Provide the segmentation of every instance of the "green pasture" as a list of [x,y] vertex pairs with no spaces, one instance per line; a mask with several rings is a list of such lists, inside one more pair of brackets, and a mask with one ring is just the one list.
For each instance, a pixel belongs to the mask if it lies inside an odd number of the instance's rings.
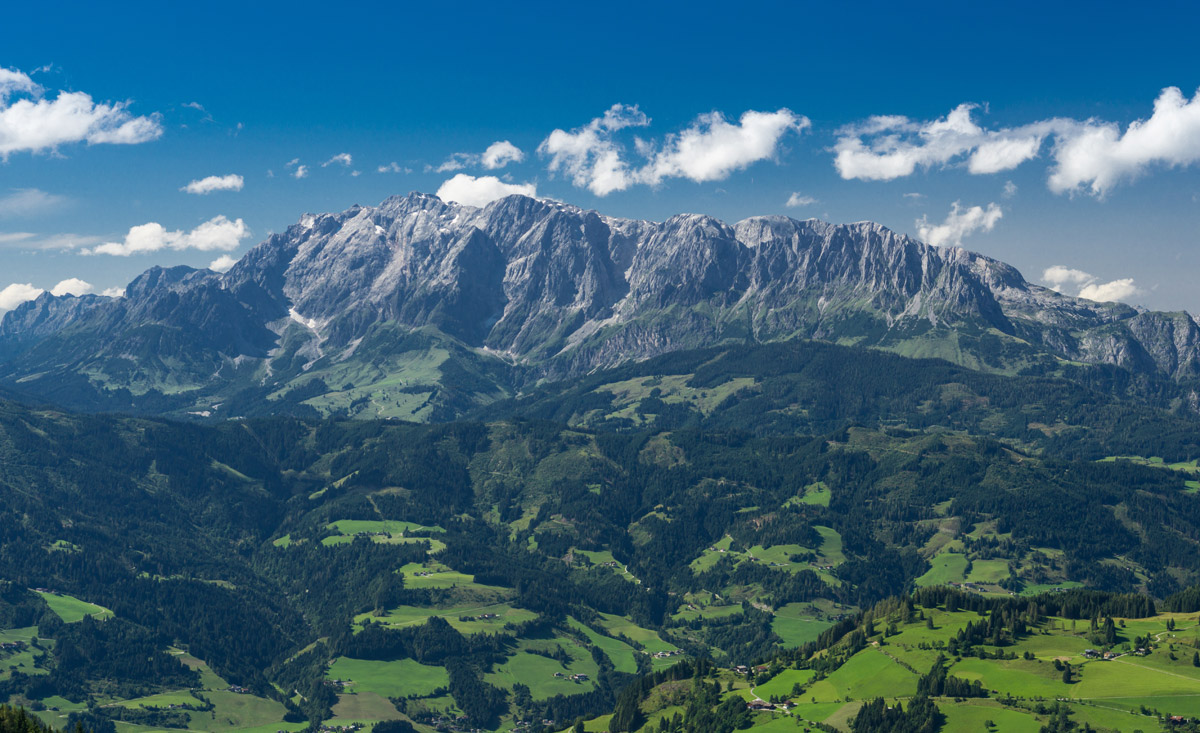
[[426,696],[438,689],[449,687],[449,675],[443,667],[423,665],[411,659],[391,661],[366,660],[338,657],[330,666],[326,674],[326,679],[349,681],[344,687],[345,692],[354,694],[375,693],[386,698],[395,697]]
[[77,622],[88,616],[100,619],[112,618],[113,613],[109,610],[97,605],[76,598],[68,595],[51,593],[39,591],[35,591],[45,600],[50,609],[60,617],[65,623],[72,623]]

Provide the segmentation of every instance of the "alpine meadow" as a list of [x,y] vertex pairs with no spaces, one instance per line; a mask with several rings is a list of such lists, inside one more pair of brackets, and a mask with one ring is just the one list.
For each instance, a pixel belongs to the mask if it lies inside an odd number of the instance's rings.
[[1194,56],[1195,8],[1155,3],[1114,14],[1032,6],[635,5],[465,4],[440,7],[370,3],[21,8],[0,11],[14,32],[0,52],[0,729],[0,733],[813,733],[1025,733],[1200,731],[1200,322],[1195,273],[1200,264],[1200,75]]

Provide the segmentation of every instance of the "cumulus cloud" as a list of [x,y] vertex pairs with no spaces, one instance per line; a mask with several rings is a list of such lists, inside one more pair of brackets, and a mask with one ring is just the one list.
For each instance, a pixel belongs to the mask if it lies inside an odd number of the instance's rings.
[[114,286],[114,287],[105,288],[100,294],[102,296],[115,298],[124,296],[126,288]]
[[0,312],[12,310],[24,302],[35,299],[43,293],[42,289],[34,287],[31,283],[13,283],[0,290]]
[[333,164],[338,164],[347,167],[351,166],[353,162],[351,154],[342,152],[334,156],[320,165],[323,167],[327,167]]
[[241,175],[232,174],[224,176],[215,175],[192,181],[180,189],[190,194],[204,195],[216,191],[241,191],[244,185],[244,180]]
[[814,198],[797,192],[793,192],[786,201],[785,205],[792,208],[809,206],[819,202]]
[[209,264],[208,269],[221,273],[227,272],[230,269],[236,264],[237,260],[229,255],[221,255],[215,259]]
[[56,208],[68,200],[64,197],[48,193],[35,188],[25,188],[23,189],[13,189],[11,193],[0,196],[0,217],[7,217],[30,216],[42,213]]
[[524,160],[524,152],[507,140],[493,142],[481,156],[480,161],[484,168],[491,170],[501,168],[510,163],[518,163]]
[[810,126],[809,120],[786,109],[782,109],[772,113],[748,111],[743,114],[737,124],[731,124],[718,112],[702,115],[696,123],[681,133],[668,136],[662,148],[638,174],[639,181],[655,185],[667,178],[679,177],[698,182],[721,180],[753,163],[774,157],[781,138],[789,130],[802,131]]
[[509,164],[523,161],[525,156],[524,152],[507,140],[493,142],[482,154],[466,153],[455,153],[435,168],[427,166],[426,170],[432,170],[440,173],[457,171],[472,167],[482,167],[489,170],[499,169]]
[[1133,278],[1123,278],[1101,283],[1096,276],[1084,271],[1059,265],[1054,265],[1043,272],[1042,279],[1050,288],[1063,293],[1098,302],[1108,302],[1125,301],[1141,293]]
[[68,278],[57,283],[50,291],[52,295],[57,296],[69,295],[78,296],[89,293],[93,290],[93,286],[89,283],[79,278]]
[[168,249],[177,250],[194,249],[202,251],[227,251],[235,249],[242,240],[251,235],[242,219],[230,220],[222,215],[206,221],[187,233],[181,230],[169,231],[155,221],[132,227],[126,235],[123,242],[106,242],[83,252],[87,254],[104,254],[118,256],[125,256]]
[[412,173],[412,168],[401,166],[396,162],[394,161],[386,165],[382,165],[377,168],[377,173],[403,173],[407,174]]
[[961,104],[941,119],[918,122],[903,116],[878,116],[840,130],[834,149],[836,169],[844,179],[890,180],[911,175],[918,169],[963,164],[971,174],[989,174],[1010,170],[1040,155],[1048,140],[1053,140],[1047,186],[1056,193],[1086,192],[1101,198],[1120,182],[1135,179],[1153,166],[1184,167],[1200,163],[1200,89],[1189,101],[1178,87],[1168,87],[1159,94],[1149,118],[1132,122],[1122,133],[1120,124],[1096,119],[1078,120],[1056,117],[1010,128],[986,129],[971,118],[978,105]]
[[[13,283],[0,290],[0,313],[13,309],[25,302],[36,299],[46,291],[29,283]],[[51,288],[50,293],[55,296],[71,295],[76,296],[82,295],[92,292],[93,286],[80,278],[68,278],[59,282]]]
[[649,126],[650,120],[637,106],[616,104],[601,117],[569,132],[557,128],[538,146],[539,153],[550,156],[549,170],[568,175],[574,185],[587,188],[598,196],[626,189],[635,184],[656,185],[669,178],[684,178],[697,182],[721,180],[753,163],[775,157],[782,136],[790,131],[803,131],[810,126],[809,120],[786,109],[770,112],[746,111],[734,125],[718,112],[702,115],[684,131],[668,135],[658,144],[640,139],[635,140],[636,151],[645,161],[636,167],[624,160],[625,149],[612,134],[624,128]]
[[1155,102],[1152,117],[1131,123],[1122,135],[1118,124],[1090,121],[1085,124],[1073,135],[1059,142],[1055,152],[1056,164],[1049,177],[1049,186],[1055,193],[1072,192],[1085,187],[1094,195],[1102,196],[1120,181],[1136,178],[1153,164],[1175,167],[1192,165],[1200,161],[1200,90],[1188,101],[1177,87],[1170,87],[1163,90]]
[[46,90],[18,70],[0,69],[0,159],[7,160],[12,153],[56,151],[61,146],[74,143],[101,144],[139,144],[159,138],[164,133],[158,115],[134,116],[128,110],[129,102],[97,103],[87,93],[58,91],[52,100],[45,95]]
[[990,203],[987,207],[975,206],[964,208],[956,201],[946,219],[940,224],[932,224],[924,217],[916,222],[919,238],[933,246],[961,246],[964,237],[978,231],[991,231],[1004,214],[996,203]]
[[308,176],[308,167],[304,165],[298,165],[292,173],[292,176],[297,179],[302,179]]
[[1053,133],[1073,127],[1071,121],[1054,119],[1018,127],[986,130],[971,120],[977,104],[961,104],[944,117],[930,121],[915,121],[903,116],[875,116],[862,123],[841,128],[835,147],[835,166],[843,179],[890,180],[912,175],[918,167],[927,168],[965,159],[969,171],[974,174],[988,174],[1011,169],[1037,156],[1046,138]]
[[470,206],[482,207],[495,200],[511,195],[517,194],[536,197],[536,186],[532,184],[515,184],[507,183],[494,176],[486,176],[474,177],[467,174],[459,173],[443,183],[435,194],[444,201],[451,201]]

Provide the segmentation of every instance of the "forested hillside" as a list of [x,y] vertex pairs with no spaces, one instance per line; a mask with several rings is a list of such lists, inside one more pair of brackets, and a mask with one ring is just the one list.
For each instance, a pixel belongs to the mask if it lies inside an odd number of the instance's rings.
[[[495,406],[478,421],[426,426],[396,421],[238,420],[207,426],[146,419],[76,415],[0,402],[0,697],[31,708],[56,728],[77,722],[96,730],[288,728],[392,720],[426,729],[558,728],[612,712],[635,680],[677,681],[781,656],[793,665],[840,641],[859,611],[924,588],[959,587],[968,599],[1053,599],[1071,589],[1142,594],[1141,606],[1103,612],[1115,618],[1155,613],[1154,604],[1200,581],[1200,511],[1195,424],[1170,390],[1152,394],[1116,371],[1002,376],[832,345],[786,344],[751,350],[713,350],[664,357]],[[703,704],[719,712],[728,684]]]

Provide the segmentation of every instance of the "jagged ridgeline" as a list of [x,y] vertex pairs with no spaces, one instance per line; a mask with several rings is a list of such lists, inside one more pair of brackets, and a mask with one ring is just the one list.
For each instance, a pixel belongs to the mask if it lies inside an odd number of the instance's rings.
[[[683,349],[806,338],[883,348],[903,355],[937,357],[986,372],[1056,371],[1072,363],[1115,365],[1146,380],[1191,383],[1200,371],[1200,326],[1186,313],[1158,313],[1071,298],[1028,283],[1009,265],[958,248],[932,248],[873,223],[840,225],[761,216],[730,225],[707,216],[679,215],[661,223],[619,219],[553,202],[513,195],[479,210],[413,194],[335,214],[311,215],[255,247],[226,274],[180,267],[151,269],[129,285],[122,299],[44,295],[6,314],[0,328],[0,381],[21,394],[78,409],[223,417],[270,414],[340,415],[445,421],[486,403],[518,394],[537,381],[561,379]],[[1195,390],[1185,390],[1179,399],[1194,411],[1199,403]]]

